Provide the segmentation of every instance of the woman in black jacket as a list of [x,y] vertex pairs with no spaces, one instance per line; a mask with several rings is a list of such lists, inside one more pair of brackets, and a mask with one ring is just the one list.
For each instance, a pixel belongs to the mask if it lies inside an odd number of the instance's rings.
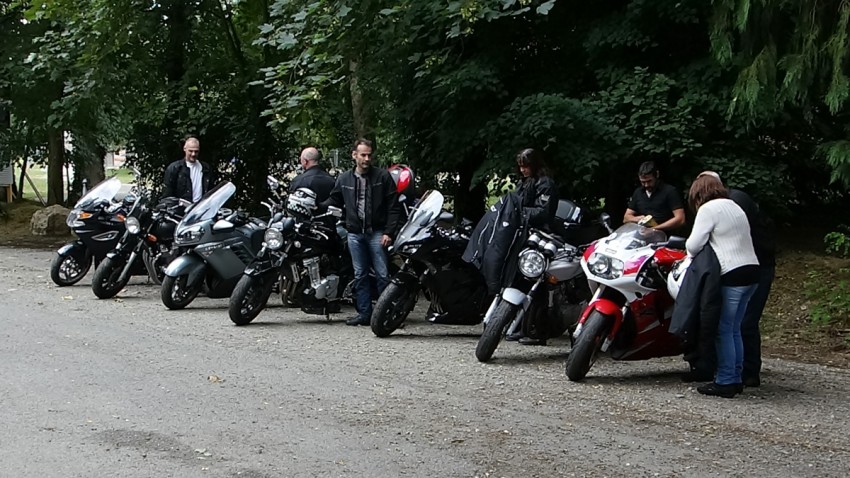
[[[549,230],[556,213],[558,201],[557,192],[554,180],[548,176],[541,151],[528,148],[519,152],[516,157],[516,162],[522,181],[517,191],[521,199],[523,220],[526,226],[545,230]],[[510,336],[507,340],[517,340],[524,345],[546,345],[546,324],[537,322],[545,322],[545,318],[541,321],[529,320],[523,327],[523,336]]]
[[554,218],[557,208],[558,200],[555,182],[548,175],[543,159],[542,153],[535,149],[527,148],[519,152],[516,157],[516,162],[522,181],[517,192],[522,199],[523,216],[529,227],[547,229]]

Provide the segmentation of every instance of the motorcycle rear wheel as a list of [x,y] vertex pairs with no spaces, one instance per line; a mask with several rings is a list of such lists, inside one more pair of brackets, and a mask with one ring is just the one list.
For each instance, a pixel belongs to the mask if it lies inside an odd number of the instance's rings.
[[565,368],[567,377],[572,381],[579,381],[585,378],[590,369],[595,362],[608,329],[608,319],[596,310],[589,315],[579,336],[571,350],[566,362]]
[[121,281],[120,276],[126,261],[118,257],[106,257],[98,266],[92,279],[92,289],[95,295],[100,299],[107,299],[115,296],[126,286],[129,281],[129,274]]
[[229,315],[234,324],[241,326],[248,325],[265,307],[271,294],[274,283],[271,277],[261,276],[253,276],[243,275],[238,282],[233,291],[230,297],[229,304]]
[[93,259],[92,257],[86,257],[84,249],[80,258],[80,254],[64,256],[57,254],[51,263],[50,274],[51,278],[55,284],[61,287],[70,286],[76,284],[87,274],[91,267]]
[[389,283],[378,299],[373,309],[373,313],[370,319],[372,332],[378,337],[386,337],[400,327],[414,307],[416,302],[416,296],[411,297],[414,292],[412,288],[407,288],[395,283]]
[[166,275],[162,282],[161,293],[161,298],[164,305],[171,310],[177,310],[182,309],[189,305],[196,297],[202,288],[203,281],[199,279],[198,284],[191,286],[188,285],[189,274],[183,274],[175,277]]
[[485,327],[484,331],[479,339],[475,354],[477,359],[481,362],[487,362],[492,356],[502,339],[506,333],[508,328],[515,318],[520,306],[511,303],[506,300],[501,300]]

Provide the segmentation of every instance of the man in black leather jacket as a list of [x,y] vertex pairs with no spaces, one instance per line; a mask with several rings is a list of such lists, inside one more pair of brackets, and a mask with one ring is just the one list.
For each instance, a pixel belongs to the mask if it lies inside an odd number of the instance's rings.
[[318,149],[314,147],[307,147],[301,152],[300,161],[303,172],[294,178],[290,184],[289,189],[290,193],[300,188],[306,188],[312,190],[316,195],[316,200],[318,204],[327,200],[335,184],[334,178],[324,170],[319,163],[322,157]]
[[341,174],[327,200],[322,203],[322,207],[334,206],[344,208],[344,226],[348,232],[347,239],[355,274],[355,305],[358,315],[346,321],[347,325],[370,325],[372,312],[371,291],[369,276],[370,268],[375,272],[379,295],[389,282],[388,260],[384,249],[391,244],[400,225],[401,209],[395,183],[386,169],[373,167],[371,163],[373,155],[373,145],[371,141],[361,138],[355,142],[352,154],[355,163],[355,167]]
[[200,144],[198,138],[190,137],[185,140],[183,148],[184,152],[184,158],[172,162],[165,170],[163,183],[164,183],[163,197],[176,197],[195,203],[214,185],[215,173],[208,163],[199,161]]

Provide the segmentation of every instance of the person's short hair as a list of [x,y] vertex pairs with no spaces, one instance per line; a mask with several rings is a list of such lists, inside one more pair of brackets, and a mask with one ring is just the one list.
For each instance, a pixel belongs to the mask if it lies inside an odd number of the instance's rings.
[[639,167],[638,174],[640,176],[658,176],[658,170],[654,161],[647,161],[642,163]]
[[198,143],[199,146],[200,142],[197,137],[193,136],[188,136],[184,138],[183,144],[184,148],[186,144],[187,143],[191,141]]
[[356,151],[358,147],[358,146],[363,145],[367,146],[374,151],[374,145],[372,141],[361,137],[356,140],[353,145],[352,150],[352,151]]
[[308,161],[315,162],[317,163],[321,161],[322,157],[323,157],[321,151],[314,147],[315,152],[311,151],[306,151],[302,153],[303,158]]
[[689,191],[688,198],[689,204],[695,212],[705,203],[714,199],[729,197],[728,191],[719,178],[712,175],[699,175],[692,184]]

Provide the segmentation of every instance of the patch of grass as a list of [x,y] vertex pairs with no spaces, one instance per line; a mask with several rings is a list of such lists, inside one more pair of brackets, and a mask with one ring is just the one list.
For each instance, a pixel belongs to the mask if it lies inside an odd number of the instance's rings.
[[850,327],[850,268],[840,268],[836,271],[822,270],[815,270],[809,271],[807,279],[804,283],[804,292],[806,297],[811,303],[809,315],[814,326],[825,327],[833,327],[841,329]]
[[[47,170],[43,167],[30,165],[27,170],[28,175],[43,198],[46,197],[47,189]],[[122,183],[128,184],[134,182],[134,174],[130,169],[120,168],[110,168],[106,170],[106,178],[116,176],[120,179]],[[37,197],[32,187],[28,181],[24,179],[23,195],[24,199],[29,199],[37,201]],[[20,175],[20,169],[15,170],[16,175]],[[95,186],[90,183],[89,188]]]
[[132,171],[128,169],[122,168],[111,168],[106,171],[106,178],[114,177],[118,177],[121,182],[125,184],[129,184],[135,181],[135,177]]

